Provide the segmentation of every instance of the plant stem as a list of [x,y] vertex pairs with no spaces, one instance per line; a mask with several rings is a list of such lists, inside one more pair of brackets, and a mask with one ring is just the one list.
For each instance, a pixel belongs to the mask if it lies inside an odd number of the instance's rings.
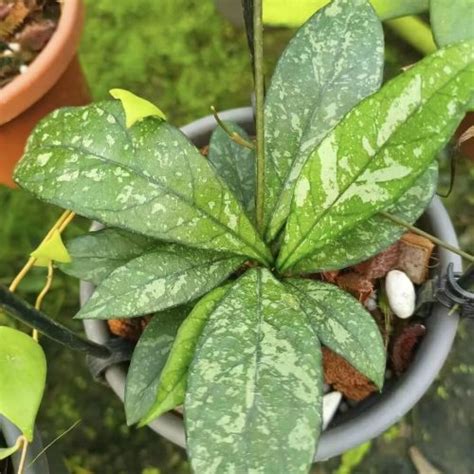
[[399,225],[408,229],[414,233],[424,237],[428,239],[434,243],[454,253],[459,255],[469,261],[474,263],[474,256],[471,255],[457,248],[418,228],[403,220],[384,211],[380,211],[379,214]]
[[[35,307],[38,311],[41,309],[42,303],[44,298],[50,289],[52,284],[54,271],[53,264],[51,260],[48,265],[48,272],[45,286],[43,288],[36,298]],[[34,340],[38,342],[39,334],[37,329],[33,329],[32,336]]]
[[26,461],[26,457],[28,446],[28,441],[25,437],[21,436],[23,442],[20,460],[18,469],[17,474],[23,474],[25,467]]
[[215,107],[211,105],[211,110],[217,123],[230,138],[233,141],[237,144],[252,150],[255,149],[255,145],[252,143],[246,140],[240,135],[236,132],[231,131],[227,126],[220,118]]
[[254,0],[254,18],[253,16],[255,55],[254,60],[255,82],[256,108],[256,220],[257,228],[263,235],[264,217],[265,178],[265,161],[264,138],[264,81],[263,58],[263,32],[262,9],[262,0]]
[[408,16],[402,18],[394,19],[386,21],[386,25],[409,44],[423,54],[426,55],[433,53],[437,49],[432,36],[431,30],[425,22],[414,16]]

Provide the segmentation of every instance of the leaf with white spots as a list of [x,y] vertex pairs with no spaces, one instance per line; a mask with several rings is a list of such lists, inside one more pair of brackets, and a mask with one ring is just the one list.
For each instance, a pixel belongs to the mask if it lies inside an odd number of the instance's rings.
[[[327,270],[341,269],[359,263],[384,250],[397,240],[406,232],[405,228],[395,224],[380,214],[376,214],[368,219],[359,223],[355,227],[340,235],[333,241],[298,262],[292,268],[292,272],[303,273],[312,273]],[[430,202],[436,190],[438,177],[438,164],[435,160],[429,168],[392,206],[388,208],[387,212],[409,223],[415,223]]]
[[327,245],[344,232],[390,206],[423,174],[433,161],[438,151],[446,144],[464,115],[474,91],[472,76],[474,69],[474,42],[464,42],[436,52],[388,83],[378,92],[359,104],[331,131],[311,154],[298,180],[277,265],[281,272],[290,269],[300,261]]
[[209,317],[226,293],[230,285],[226,285],[215,289],[206,295],[196,304],[179,329],[172,347],[170,354],[162,371],[154,402],[148,411],[140,421],[140,426],[146,425],[164,413],[184,403],[187,381],[188,369],[193,359],[198,340]]
[[[237,199],[243,204],[249,215],[253,215],[255,206],[255,154],[253,150],[244,147],[234,142],[229,136],[221,127],[217,127],[212,134],[209,146],[209,150],[208,159],[214,166],[217,172],[226,183]],[[248,141],[250,140],[246,132],[239,126],[231,122],[224,123],[231,132],[235,132]]]
[[185,247],[174,244],[159,243],[154,247],[116,269],[101,282],[89,300],[81,309],[76,317],[82,319],[103,319],[132,317],[159,311],[187,303],[201,296],[217,286],[244,263],[244,258],[230,254],[219,253]]
[[384,343],[377,325],[373,317],[353,296],[333,285],[308,279],[289,279],[285,282],[287,287],[296,296],[312,327],[322,344],[328,347],[340,355],[359,371],[375,383],[381,389],[383,385],[386,361]]
[[175,242],[194,247],[235,253],[248,256],[261,262],[269,263],[272,257],[239,203],[211,165],[178,129],[163,121],[152,117],[144,118],[128,130],[125,126],[125,116],[120,102],[113,101],[77,108],[68,108],[55,111],[36,128],[29,140],[26,152],[15,172],[17,182],[43,200],[72,210],[80,215],[97,220],[110,227],[118,227],[158,239]]
[[295,35],[281,57],[272,78],[265,105],[266,181],[266,199],[267,241],[273,240],[287,219],[295,184],[304,164],[311,152],[350,109],[380,87],[383,72],[384,46],[382,26],[371,6],[366,0],[335,0],[311,18]]
[[71,240],[65,244],[72,259],[71,263],[58,265],[64,273],[82,280],[91,282],[97,285],[116,269],[141,255],[159,244],[154,240],[141,235],[114,228],[109,228],[85,234]]
[[148,412],[154,403],[161,376],[179,327],[188,311],[188,307],[179,307],[167,311],[155,314],[143,332],[134,350],[127,376],[125,390],[125,410],[128,425],[136,423]]
[[434,37],[438,46],[445,46],[452,43],[470,39],[474,39],[474,0],[430,0],[430,19]]
[[185,403],[185,417],[188,451],[194,472],[209,474],[233,472],[237,473],[286,474],[307,473],[313,458],[321,424],[322,373],[320,345],[296,298],[265,269],[252,269],[236,281],[212,311],[200,338],[194,359],[189,370]]

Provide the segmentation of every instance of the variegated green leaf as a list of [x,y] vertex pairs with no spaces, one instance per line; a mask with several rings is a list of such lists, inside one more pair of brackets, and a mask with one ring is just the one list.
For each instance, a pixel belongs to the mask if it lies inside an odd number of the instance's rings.
[[312,460],[320,428],[322,377],[321,356],[319,343],[296,298],[265,269],[253,269],[244,274],[230,289],[213,310],[200,338],[194,359],[189,370],[185,406],[185,417],[188,451],[194,471],[198,473],[246,473],[291,474],[307,473]]
[[134,350],[127,376],[125,391],[125,409],[128,425],[134,424],[139,421],[151,408],[155,400],[160,379],[178,330],[184,318],[189,311],[187,307],[180,307],[155,314],[147,326]]
[[[244,206],[249,215],[253,215],[255,206],[255,155],[254,151],[235,143],[221,127],[217,127],[212,134],[209,146],[209,151],[208,158],[234,195]],[[224,122],[229,131],[237,133],[246,140],[250,141],[248,135],[242,128],[235,124],[230,122]]]
[[148,424],[162,414],[184,403],[189,365],[191,364],[199,338],[210,315],[228,290],[229,284],[213,290],[201,299],[196,305],[180,327],[165,366],[162,372],[153,405],[141,420],[140,425]]
[[0,414],[16,425],[30,442],[33,438],[34,425],[45,387],[46,375],[46,360],[45,355],[41,347],[36,341],[26,334],[17,330],[0,325]]
[[131,129],[126,129],[124,113],[119,101],[111,101],[79,108],[67,108],[55,112],[39,125],[30,138],[25,155],[16,169],[15,176],[18,183],[45,201],[73,210],[79,214],[100,221],[108,226],[123,228],[156,238],[201,248],[231,252],[251,257],[262,262],[271,261],[271,255],[235,198],[215,172],[212,166],[186,138],[180,131],[160,119],[148,117],[138,122]]
[[154,248],[113,271],[97,288],[90,299],[81,309],[76,317],[82,319],[102,319],[132,317],[159,311],[187,303],[201,296],[217,286],[244,263],[244,258],[230,254],[219,253],[185,247],[175,244],[166,244],[160,243]]
[[334,285],[307,279],[287,279],[286,285],[298,299],[310,323],[322,344],[328,347],[340,355],[359,371],[375,383],[379,388],[383,386],[386,362],[384,344],[380,332],[374,319],[360,303],[352,296]]
[[312,17],[296,34],[281,57],[272,78],[265,105],[266,179],[267,189],[265,214],[268,226],[266,236],[268,241],[273,240],[284,224],[290,211],[290,206],[296,181],[309,155],[325,136],[353,106],[379,88],[382,78],[384,56],[382,27],[372,8],[366,0],[336,0]]
[[[387,248],[396,241],[406,232],[405,228],[395,224],[381,215],[377,214],[359,223],[351,229],[337,237],[334,241],[301,260],[292,268],[292,272],[307,273],[345,268],[363,261]],[[435,160],[430,167],[392,206],[388,208],[387,212],[402,219],[406,222],[413,223],[418,219],[431,200],[436,190],[438,175],[438,164]]]
[[465,40],[474,39],[474,0],[430,0],[430,17],[434,36],[438,46],[443,46]]
[[344,232],[395,202],[431,164],[437,152],[451,137],[464,114],[474,91],[472,77],[474,66],[474,42],[464,42],[436,52],[385,85],[382,90],[365,100],[351,111],[326,137],[309,158],[297,183],[283,242],[277,265],[280,270],[287,270],[332,241]]
[[114,228],[110,228],[85,234],[67,242],[67,248],[72,260],[70,264],[59,264],[60,269],[67,274],[82,280],[91,282],[97,285],[116,269],[126,264],[130,261],[151,250],[158,245],[157,241],[141,235]]

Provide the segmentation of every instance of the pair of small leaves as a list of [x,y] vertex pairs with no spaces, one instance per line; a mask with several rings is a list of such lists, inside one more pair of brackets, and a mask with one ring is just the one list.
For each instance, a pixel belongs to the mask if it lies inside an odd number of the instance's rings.
[[41,346],[29,336],[19,331],[0,325],[0,414],[16,425],[29,441],[33,440],[34,424],[45,387],[46,373],[46,358]]

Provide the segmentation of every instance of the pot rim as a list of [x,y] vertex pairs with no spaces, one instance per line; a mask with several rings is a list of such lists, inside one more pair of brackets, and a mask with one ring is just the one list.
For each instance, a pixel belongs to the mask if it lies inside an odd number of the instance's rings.
[[[455,337],[459,319],[457,315],[448,315],[448,309],[439,304],[435,304],[426,324],[428,330],[420,345],[415,357],[406,373],[384,392],[371,398],[367,404],[363,403],[355,411],[353,418],[347,418],[322,433],[314,461],[323,461],[338,455],[379,435],[402,418],[418,401],[428,389],[439,373],[449,353]],[[459,244],[449,216],[440,199],[436,195],[424,214],[431,231],[437,236],[454,246]],[[172,412],[168,412],[148,425],[151,429],[181,447],[186,448],[184,425],[182,418]],[[180,129],[199,147],[204,146],[208,141],[209,135],[216,126],[213,116],[209,115]],[[126,372],[121,365],[114,365],[106,370],[105,377],[111,388],[123,401],[125,388]],[[219,114],[223,120],[233,121],[250,131],[253,126],[253,111],[251,107],[245,107],[225,111]],[[99,320],[84,320],[84,325],[87,336],[95,342],[104,343],[111,337],[106,322]],[[462,270],[462,261],[460,257],[442,248],[438,248],[439,265],[438,270],[444,272],[449,264],[453,264],[455,273]],[[86,302],[93,292],[94,286],[87,282],[81,282],[80,294],[81,306]],[[92,229],[98,228],[93,225]]]
[[30,107],[43,96],[55,84],[66,69],[77,50],[84,22],[84,6],[82,0],[67,0],[62,3],[61,12],[57,28],[47,45],[32,62],[25,73],[17,76],[8,84],[0,90],[0,125],[5,124],[19,115]]

